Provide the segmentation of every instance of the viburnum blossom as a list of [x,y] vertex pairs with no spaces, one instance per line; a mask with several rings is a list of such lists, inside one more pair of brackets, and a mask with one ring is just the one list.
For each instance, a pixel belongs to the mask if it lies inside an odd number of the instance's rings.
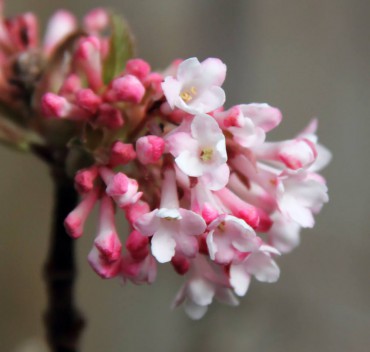
[[[275,282],[281,273],[274,259],[298,246],[300,229],[314,226],[314,217],[328,200],[326,181],[318,172],[329,163],[332,154],[318,142],[316,119],[294,138],[282,141],[266,142],[266,135],[282,122],[282,114],[277,108],[264,103],[254,103],[225,107],[225,91],[221,88],[226,76],[226,66],[219,58],[175,60],[165,71],[154,71],[144,59],[134,57],[129,33],[104,9],[96,9],[86,15],[81,26],[71,13],[59,10],[50,20],[44,40],[39,40],[36,20],[32,14],[25,14],[0,23],[0,100],[11,109],[24,114],[19,134],[9,133],[8,143],[20,144],[19,137],[26,128],[36,135],[26,135],[34,150],[51,152],[41,153],[45,159],[63,157],[64,172],[74,178],[76,191],[80,194],[80,202],[63,222],[69,235],[76,239],[84,234],[84,225],[96,205],[99,209],[98,225],[88,258],[89,264],[98,275],[105,279],[117,277],[136,284],[153,283],[156,277],[158,264],[170,262],[177,273],[184,276],[185,282],[176,297],[173,306],[183,305],[190,318],[200,319],[214,299],[233,305],[239,304],[235,296],[245,296],[253,277],[262,282]],[[114,223],[117,216],[126,216],[128,235]],[[27,80],[19,78],[18,72],[25,72],[32,76]]]

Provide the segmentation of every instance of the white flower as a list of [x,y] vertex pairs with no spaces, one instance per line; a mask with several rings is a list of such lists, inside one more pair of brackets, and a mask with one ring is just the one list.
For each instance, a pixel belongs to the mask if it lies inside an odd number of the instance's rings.
[[166,170],[162,188],[162,196],[160,209],[156,209],[139,217],[134,224],[135,229],[145,236],[153,236],[151,243],[151,247],[153,255],[161,264],[170,261],[175,254],[176,250],[188,257],[194,257],[198,250],[198,240],[193,236],[201,235],[206,230],[206,224],[202,217],[190,210],[184,209],[179,207],[176,187],[175,174],[173,169]]
[[176,307],[183,303],[186,314],[191,318],[197,320],[202,318],[207,311],[208,307],[215,298],[221,302],[233,306],[235,306],[239,304],[231,289],[225,274],[222,270],[217,270],[220,268],[213,268],[203,255],[198,255],[193,261],[188,280],[182,287],[177,294],[173,303],[173,307]]
[[243,262],[236,264],[232,264],[230,267],[230,283],[237,295],[244,296],[248,289],[252,276],[254,276],[259,281],[271,283],[278,280],[280,273],[280,269],[272,258],[270,254],[280,254],[275,248],[266,245],[262,245],[258,251],[250,253]]
[[200,63],[197,58],[191,58],[182,62],[177,69],[176,77],[168,76],[162,84],[163,91],[169,104],[172,109],[176,107],[191,114],[203,113],[207,113],[216,109],[223,105],[225,101],[225,95],[224,91],[221,87],[226,75],[226,65],[216,58],[209,58]]
[[176,157],[175,161],[180,170],[189,176],[196,177],[203,177],[210,190],[218,190],[224,187],[228,181],[229,175],[229,169],[227,165],[227,156],[225,138],[217,123],[211,116],[204,114],[197,114],[194,118],[190,126],[190,133],[184,132],[173,133],[166,139],[168,150]]

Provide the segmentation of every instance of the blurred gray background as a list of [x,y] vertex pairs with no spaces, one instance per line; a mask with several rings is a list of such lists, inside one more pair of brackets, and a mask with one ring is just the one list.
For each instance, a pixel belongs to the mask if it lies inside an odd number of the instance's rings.
[[[370,235],[370,188],[369,183],[370,161],[370,127],[369,24],[370,2],[363,0],[265,0],[261,1],[175,0],[115,0],[106,1],[80,0],[14,0],[6,5],[8,14],[31,10],[37,12],[44,22],[53,11],[61,7],[72,10],[80,16],[91,7],[102,5],[114,8],[128,18],[136,35],[140,56],[148,60],[154,68],[163,68],[175,58],[196,56],[201,60],[210,56],[220,57],[229,67],[225,87],[228,105],[245,102],[267,102],[280,108],[286,117],[273,138],[289,138],[303,127],[314,115],[320,118],[319,134],[321,141],[333,151],[334,159],[324,174],[328,180],[330,200],[318,217],[316,228],[304,232],[301,246],[292,253],[278,259],[283,274],[277,284],[253,283],[249,292],[237,309],[214,304],[203,320],[196,322],[189,320],[181,309],[171,312],[169,305],[182,280],[165,266],[161,267],[157,282],[151,287],[130,285],[123,287],[116,281],[102,281],[89,268],[86,257],[92,243],[94,224],[90,224],[86,236],[78,242],[79,281],[77,286],[79,306],[89,322],[84,332],[81,352],[98,352],[142,351],[161,352],[242,352],[247,351],[260,352],[327,352],[368,352],[370,344]],[[41,314],[45,308],[44,284],[41,278],[41,268],[46,255],[52,200],[52,185],[45,166],[32,157],[0,148],[0,282],[0,351],[40,352],[43,333]]]

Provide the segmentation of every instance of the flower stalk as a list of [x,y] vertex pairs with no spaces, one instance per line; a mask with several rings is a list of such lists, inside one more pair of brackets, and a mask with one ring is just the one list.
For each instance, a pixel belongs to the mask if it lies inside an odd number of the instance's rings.
[[54,186],[54,201],[53,220],[50,237],[49,250],[44,269],[44,277],[46,282],[48,299],[48,305],[44,317],[47,339],[51,352],[74,352],[78,351],[79,338],[84,325],[84,319],[75,306],[75,288],[74,286],[77,274],[75,259],[75,246],[74,239],[67,235],[63,224],[64,220],[70,211],[76,206],[78,199],[77,193],[71,180],[58,170],[54,170],[53,174]]

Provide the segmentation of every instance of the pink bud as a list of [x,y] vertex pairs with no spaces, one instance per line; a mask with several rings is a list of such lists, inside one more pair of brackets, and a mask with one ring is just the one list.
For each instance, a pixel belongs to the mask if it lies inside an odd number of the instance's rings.
[[125,208],[125,212],[126,218],[129,222],[131,224],[132,224],[141,216],[145,214],[150,212],[150,209],[149,204],[143,201],[139,201]]
[[149,238],[147,236],[143,236],[142,234],[135,230],[131,232],[126,241],[126,248],[130,253],[132,257],[136,260],[143,260],[149,253],[148,246],[149,242]]
[[143,82],[145,87],[151,89],[154,93],[154,97],[158,98],[162,96],[163,94],[162,84],[164,79],[162,75],[158,73],[152,72],[154,73],[151,73],[145,78]]
[[256,208],[260,220],[256,230],[260,232],[268,232],[273,224],[273,222],[269,215],[263,210],[259,208]]
[[108,104],[102,104],[99,108],[98,116],[95,122],[100,126],[103,127],[114,130],[119,128],[123,126],[124,122],[121,112],[119,110]]
[[87,32],[99,32],[105,29],[109,24],[109,15],[105,9],[101,8],[96,8],[87,13],[87,14],[84,18],[83,22],[85,29],[86,27]]
[[21,15],[7,20],[5,23],[11,41],[11,45],[15,46],[19,51],[23,51],[27,49],[36,47],[38,44],[38,22],[36,17],[31,13],[26,13]]
[[139,160],[142,164],[149,164],[156,163],[161,157],[164,151],[165,145],[164,140],[160,137],[151,135],[149,136],[140,137],[136,143],[136,148],[137,156]]
[[102,75],[101,48],[100,41],[98,37],[92,36],[81,39],[76,50],[75,57],[79,67],[86,75],[86,77],[91,88],[96,92],[103,86]]
[[117,101],[123,101],[135,103],[139,103],[142,99],[145,93],[145,89],[139,79],[132,75],[125,75],[125,76],[115,79],[112,84],[112,89],[115,95]]
[[62,86],[59,91],[59,95],[66,96],[73,95],[82,87],[81,80],[79,76],[75,74],[70,74],[65,80],[62,85]]
[[154,282],[156,277],[156,263],[153,257],[149,255],[140,261],[136,260],[129,255],[122,257],[121,273],[124,280],[128,278],[133,282],[137,284],[141,284],[146,283],[150,284]]
[[[128,178],[122,173],[118,173],[118,178],[113,171],[106,167],[101,167],[99,170],[101,176],[104,182],[107,186],[107,191],[110,195],[115,201],[120,208],[124,208],[131,205],[135,203],[139,200],[142,195],[142,192],[138,192],[138,184],[136,180]],[[122,191],[124,190],[127,185],[126,191]]]
[[312,142],[307,139],[296,139],[296,140],[289,142],[284,143],[281,147],[278,152],[278,156],[283,163],[289,168],[293,170],[297,170],[304,167],[307,167],[312,164],[315,160],[317,156],[317,152],[315,146]]
[[145,61],[141,59],[137,58],[129,60],[128,61],[126,65],[126,70],[125,70],[127,74],[136,76],[139,80],[143,80],[150,72],[151,68],[149,64]]
[[118,275],[118,274],[121,269],[121,260],[113,261],[107,261],[104,256],[100,253],[98,249],[94,246],[90,252],[88,256],[88,261],[91,266],[96,273],[101,277],[105,279],[112,278]]
[[120,196],[126,193],[128,189],[129,183],[129,178],[124,174],[120,172],[119,172],[113,176],[107,186],[106,193],[111,196]]
[[119,259],[121,255],[121,250],[122,246],[116,231],[114,217],[114,209],[112,201],[107,195],[103,195],[100,206],[98,232],[94,244],[106,261],[115,261]]
[[99,107],[102,102],[101,98],[97,95],[90,89],[82,89],[77,92],[76,97],[76,101],[79,106],[84,109],[94,114],[96,113]]
[[89,117],[89,113],[81,109],[75,105],[70,103],[67,99],[61,96],[57,95],[53,93],[47,93],[42,97],[41,106],[43,114],[47,117],[69,118],[75,120],[84,120]]
[[66,98],[57,95],[53,93],[46,93],[42,98],[41,104],[42,108],[43,114],[48,117],[65,117],[67,114],[70,105]]
[[172,257],[171,262],[174,268],[179,275],[183,275],[187,273],[190,267],[190,263],[188,259],[184,256],[179,254],[174,254],[176,255]]
[[90,192],[94,187],[94,182],[96,179],[98,172],[96,167],[94,167],[87,169],[79,170],[75,176],[74,180],[75,182],[75,187],[78,192],[82,194],[85,193]]
[[233,215],[242,219],[253,228],[257,228],[259,224],[260,220],[259,215],[257,209],[253,206],[245,202],[226,187],[223,189],[215,192],[215,193],[225,205],[229,208]]
[[128,144],[120,142],[121,141],[116,141],[112,146],[110,155],[110,159],[109,164],[113,166],[114,167],[118,165],[123,165],[128,163],[136,158],[136,153],[132,144]]
[[207,203],[205,203],[202,210],[201,214],[206,223],[208,224],[210,223],[217,218],[219,214],[217,210],[209,204]]
[[84,224],[87,218],[94,206],[96,202],[97,198],[97,191],[93,190],[86,195],[73,211],[68,215],[64,222],[64,224],[66,231],[71,237],[76,238],[80,237],[83,233]]

